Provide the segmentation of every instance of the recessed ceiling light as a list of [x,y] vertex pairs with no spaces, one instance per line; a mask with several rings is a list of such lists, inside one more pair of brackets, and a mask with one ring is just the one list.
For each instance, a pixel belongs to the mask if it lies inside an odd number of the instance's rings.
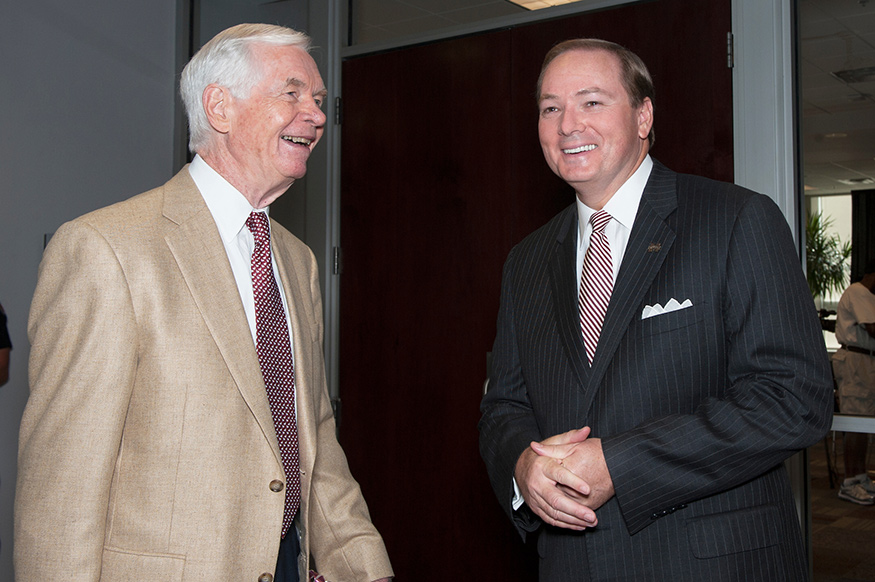
[[858,83],[875,81],[875,67],[863,67],[854,69],[850,69],[833,72],[831,74],[837,78],[847,83]]
[[506,0],[514,4],[530,10],[536,10],[561,5],[573,3],[580,0]]
[[837,180],[841,183],[852,186],[861,185],[868,185],[875,184],[875,179],[868,177],[862,177],[864,178],[859,178],[841,179]]

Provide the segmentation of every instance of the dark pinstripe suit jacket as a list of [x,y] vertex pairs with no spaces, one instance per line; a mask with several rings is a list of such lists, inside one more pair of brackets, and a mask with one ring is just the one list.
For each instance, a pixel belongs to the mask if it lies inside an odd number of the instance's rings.
[[[832,386],[829,364],[813,305],[784,216],[768,198],[733,185],[675,173],[656,162],[642,198],[615,286],[592,368],[586,362],[577,311],[575,264],[577,215],[573,204],[514,248],[506,261],[489,391],[482,404],[480,448],[498,498],[522,534],[539,529],[540,579],[555,581],[717,581],[798,581],[807,579],[807,568],[792,495],[782,460],[823,438],[832,416]],[[528,443],[586,425],[600,438],[617,495],[597,511],[599,525],[580,534],[544,525],[525,506],[515,513],[511,508],[513,468]],[[644,306],[667,303],[672,298],[691,301],[693,307],[642,319]]]

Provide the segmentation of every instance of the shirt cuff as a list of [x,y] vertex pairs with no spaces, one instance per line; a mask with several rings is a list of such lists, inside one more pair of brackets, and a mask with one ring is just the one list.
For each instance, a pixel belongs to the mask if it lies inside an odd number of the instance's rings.
[[518,510],[524,503],[524,499],[520,491],[517,483],[514,477],[513,482],[514,496],[512,500],[512,507],[514,511]]

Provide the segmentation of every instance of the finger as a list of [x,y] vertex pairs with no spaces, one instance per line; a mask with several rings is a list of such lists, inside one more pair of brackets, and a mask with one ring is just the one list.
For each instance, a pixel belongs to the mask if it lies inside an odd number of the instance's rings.
[[579,429],[576,429],[555,435],[541,441],[542,444],[549,445],[556,445],[569,444],[577,442],[581,442],[590,436],[591,431],[590,427],[586,426]]
[[569,432],[569,442],[582,442],[590,436],[591,432],[591,429],[588,425],[583,427]]
[[585,505],[589,502],[589,495],[583,495],[578,491],[565,486],[561,484],[557,484],[557,488],[559,489],[561,493],[574,500]]
[[539,503],[534,509],[545,522],[554,526],[577,530],[581,530],[596,525],[597,519],[594,511],[583,504],[573,500],[562,494],[553,494],[541,498]]
[[[565,458],[570,456],[579,448],[587,445],[583,444],[586,439],[580,439],[575,441],[569,442],[559,443],[555,441],[549,443],[546,441],[530,443],[530,449],[540,456],[548,456],[556,458]],[[587,434],[589,429],[586,427],[580,431],[587,431],[582,434]]]
[[562,527],[570,527],[576,529],[594,525],[597,521],[594,511],[587,506],[588,500],[584,497],[590,493],[590,485],[566,469],[562,468],[556,460],[543,457],[537,463],[540,473],[529,484],[529,497],[533,503],[529,504],[548,523]]
[[566,459],[543,456],[536,458],[532,465],[528,478],[523,481],[525,490],[531,490],[543,496],[543,492],[552,492],[559,484],[577,492],[584,497],[591,493],[591,488],[588,482],[574,472],[564,464]]
[[574,447],[579,446],[579,443],[557,444],[547,444],[534,442],[530,444],[530,449],[535,452],[538,456],[547,457],[551,457],[557,459],[563,459],[571,455],[574,451]]
[[543,476],[549,481],[556,485],[561,485],[579,493],[580,495],[585,496],[590,495],[591,489],[589,482],[577,474],[565,463],[565,459],[556,459],[548,457],[541,457],[544,461],[542,469]]
[[588,493],[590,485],[560,465],[558,460],[548,457],[536,457],[531,470],[523,481],[519,482],[520,488],[527,505],[543,520],[550,525],[576,530],[581,530],[596,524],[597,519],[593,510],[586,505],[587,500],[582,498],[585,494],[577,496],[569,494],[574,491],[564,487],[560,490],[560,485],[566,483],[576,491],[582,490]]

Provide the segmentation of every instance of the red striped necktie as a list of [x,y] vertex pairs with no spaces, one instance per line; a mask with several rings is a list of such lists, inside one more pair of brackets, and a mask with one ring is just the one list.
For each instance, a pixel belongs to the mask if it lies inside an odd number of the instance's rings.
[[613,287],[613,272],[610,245],[604,230],[612,217],[602,209],[591,215],[590,222],[593,229],[584,259],[579,295],[579,309],[581,326],[588,362],[592,363]]

